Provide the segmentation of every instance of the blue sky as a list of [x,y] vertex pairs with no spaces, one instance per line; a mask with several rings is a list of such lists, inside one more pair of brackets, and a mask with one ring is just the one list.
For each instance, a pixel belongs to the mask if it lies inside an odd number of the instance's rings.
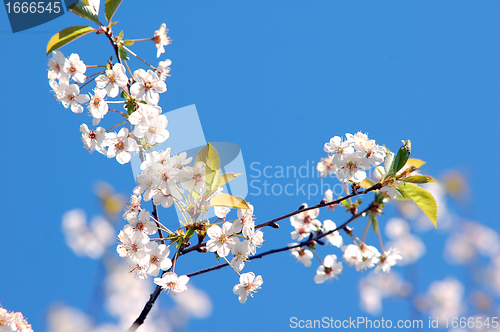
[[[173,42],[160,59],[172,59],[172,75],[167,81],[168,91],[161,96],[160,105],[165,112],[195,103],[207,141],[235,143],[240,146],[249,176],[251,162],[260,162],[262,166],[301,166],[324,157],[323,146],[332,136],[361,131],[395,151],[403,139],[412,139],[413,156],[427,161],[425,172],[436,177],[453,167],[463,170],[469,177],[473,202],[460,212],[499,231],[492,213],[498,201],[497,184],[498,142],[500,70],[499,16],[500,6],[496,1],[213,1],[137,1],[124,1],[114,18],[120,23],[113,30],[123,29],[126,38],[148,38],[165,22]],[[90,120],[85,114],[76,115],[61,106],[51,95],[47,80],[45,48],[50,36],[68,26],[86,24],[83,19],[70,14],[24,32],[12,34],[4,9],[0,11],[0,28],[3,104],[1,137],[4,145],[1,170],[4,176],[1,197],[3,209],[0,242],[3,264],[0,280],[0,302],[8,309],[23,312],[38,332],[45,329],[44,315],[48,306],[56,301],[62,301],[85,310],[88,305],[98,263],[74,256],[64,242],[60,225],[63,212],[80,206],[91,216],[99,213],[92,187],[101,179],[128,196],[135,185],[131,169],[96,153],[90,155],[81,146],[79,125]],[[237,276],[228,269],[194,278],[193,283],[208,291],[213,300],[215,313],[208,320],[192,322],[189,330],[234,331],[237,325],[242,331],[267,330],[272,323],[279,330],[287,330],[289,317],[299,315],[311,319],[326,315],[341,319],[367,315],[358,309],[357,281],[360,275],[347,267],[337,282],[316,286],[313,281],[315,266],[306,269],[287,254],[279,254],[249,264],[249,269],[264,276],[264,289],[242,306],[231,292]],[[304,196],[249,195],[247,199],[254,205],[257,222],[262,222],[296,209],[301,203],[317,204],[322,195],[307,200]],[[437,263],[443,244],[438,230],[430,237],[424,263],[420,262],[423,292],[426,282],[461,272]],[[104,37],[91,34],[61,49],[67,55],[78,52],[86,63],[104,62],[112,53]],[[280,230],[266,229],[264,250],[287,245],[291,227],[285,219]],[[409,308],[403,302],[391,301],[383,316],[406,320]],[[154,43],[145,43],[133,48],[155,65],[157,61]],[[321,211],[320,220],[329,218],[339,223],[346,219],[346,213]],[[211,256],[199,261],[199,269],[216,263]],[[270,179],[276,183],[285,184],[296,179]],[[193,272],[194,267],[179,268],[180,273]]]

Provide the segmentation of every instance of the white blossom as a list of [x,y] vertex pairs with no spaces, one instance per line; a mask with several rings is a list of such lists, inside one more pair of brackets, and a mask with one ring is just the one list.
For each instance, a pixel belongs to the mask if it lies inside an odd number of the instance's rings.
[[178,277],[174,272],[167,272],[160,278],[155,278],[154,283],[162,287],[162,291],[168,290],[172,290],[174,294],[183,292],[188,289],[186,285],[189,280],[189,276],[183,275]]
[[75,81],[78,83],[84,83],[87,77],[83,74],[86,72],[86,66],[82,60],[81,62],[79,55],[75,53],[72,53],[68,59],[65,59],[64,66],[64,72]]
[[168,29],[166,29],[166,24],[164,23],[160,26],[159,30],[156,30],[154,34],[154,39],[157,49],[157,58],[159,58],[161,54],[165,53],[164,47],[172,43],[169,37],[167,37]]
[[126,75],[125,67],[119,63],[113,65],[112,69],[107,69],[105,75],[98,76],[95,80],[97,88],[102,89],[106,88],[106,92],[109,97],[113,98],[118,96],[120,88],[127,87],[128,79]]
[[240,303],[245,303],[247,299],[248,295],[253,296],[253,293],[260,289],[263,283],[263,279],[259,274],[256,278],[254,272],[247,272],[249,273],[244,273],[240,275],[240,283],[234,286],[233,289],[234,294],[238,295]]
[[337,256],[333,254],[326,256],[323,262],[323,264],[318,267],[314,280],[317,284],[323,283],[328,280],[333,278],[337,279],[337,275],[341,273],[343,269],[343,265],[342,262],[337,262]]
[[135,83],[131,85],[130,91],[131,95],[135,98],[139,99],[144,100],[149,104],[156,106],[159,101],[159,93],[163,93],[167,90],[165,82],[159,79],[155,72],[151,70],[146,71],[142,69],[139,69],[134,72],[134,77]]
[[231,249],[235,244],[234,238],[232,237],[233,233],[231,232],[232,224],[229,222],[225,222],[222,227],[216,225],[212,225],[207,231],[207,235],[211,238],[207,242],[207,249],[212,252],[216,252],[221,257],[226,257],[229,253]]
[[[295,248],[290,249],[292,256],[307,267],[311,266],[312,262],[310,261],[314,258],[312,251],[309,250],[304,248],[297,247]],[[297,243],[291,243],[287,246],[293,246],[299,244]]]

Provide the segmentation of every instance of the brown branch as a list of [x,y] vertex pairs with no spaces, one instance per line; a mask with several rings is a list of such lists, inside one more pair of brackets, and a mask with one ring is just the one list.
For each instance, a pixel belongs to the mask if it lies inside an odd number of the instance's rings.
[[[382,183],[377,183],[371,187],[359,192],[355,192],[350,194],[346,196],[330,202],[326,203],[322,201],[318,204],[310,207],[297,210],[282,216],[260,224],[256,225],[255,228],[261,228],[266,226],[270,226],[276,228],[276,222],[290,217],[303,212],[319,208],[338,204],[345,200],[359,195],[363,195],[368,193],[374,190],[382,189]],[[192,251],[200,249],[205,246],[206,246],[206,242],[204,242],[184,249],[181,253],[181,255],[186,254]]]

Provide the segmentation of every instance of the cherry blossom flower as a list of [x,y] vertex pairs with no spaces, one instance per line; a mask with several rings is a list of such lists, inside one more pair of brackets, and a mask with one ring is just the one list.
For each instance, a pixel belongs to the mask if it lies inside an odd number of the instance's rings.
[[[295,248],[290,249],[292,256],[307,267],[311,266],[312,262],[310,261],[314,258],[312,251],[309,250],[304,248],[297,247]],[[299,244],[297,243],[291,243],[287,246],[293,246]]]
[[332,278],[337,279],[337,275],[341,273],[343,269],[342,262],[337,262],[337,256],[333,254],[326,256],[324,260],[323,265],[319,266],[316,272],[314,279],[315,283],[319,284],[324,282]]
[[255,255],[257,246],[260,246],[263,242],[263,232],[259,230],[257,230],[256,232],[254,228],[250,228],[244,227],[243,230],[243,236],[245,237],[245,241],[244,241],[248,247],[250,252]]
[[357,272],[358,271],[363,271],[369,268],[373,268],[379,260],[380,254],[377,248],[364,244],[362,244],[360,250],[362,257],[361,261],[358,262],[355,267]]
[[[333,160],[334,164],[341,160],[343,155],[347,154],[351,154],[354,152],[354,148],[352,147],[353,143],[352,139],[348,139],[344,141],[339,136],[335,136],[330,139],[330,141],[324,144],[324,151],[330,154],[333,154]],[[346,134],[346,137],[349,137],[350,134]],[[352,138],[352,134],[351,137]]]
[[159,79],[155,72],[151,70],[146,71],[142,69],[139,69],[134,72],[134,79],[136,82],[131,86],[130,91],[131,95],[135,98],[139,99],[144,100],[149,104],[156,106],[159,101],[159,93],[163,93],[167,90],[165,82]]
[[95,80],[97,88],[102,89],[106,88],[106,92],[109,97],[113,98],[118,96],[120,88],[127,87],[128,79],[126,75],[125,67],[121,63],[116,63],[112,68],[106,70],[106,75],[102,75],[98,76]]
[[360,182],[366,178],[366,174],[365,170],[368,170],[370,167],[369,161],[365,158],[362,153],[358,152],[353,153],[344,155],[344,158],[339,162],[338,167],[339,168],[336,174],[338,180],[342,182],[346,182],[350,180],[356,183]]
[[[221,219],[225,220],[227,215],[230,211],[231,209],[227,207],[221,207],[218,206],[214,207],[214,212],[216,216],[220,219]],[[234,227],[234,224],[233,225]]]
[[234,269],[235,270],[239,272],[240,271],[244,268],[245,264],[245,260],[247,260],[248,256],[250,253],[247,243],[243,242],[240,242],[240,241],[236,239],[236,243],[235,245],[231,250],[233,257],[231,261],[231,265]]
[[205,176],[206,168],[206,164],[202,161],[198,161],[194,167],[185,167],[181,176],[182,178],[180,182],[184,189],[189,190],[193,190],[200,194],[204,192],[206,188]]
[[90,95],[90,101],[88,106],[87,106],[92,116],[96,119],[101,119],[107,114],[108,110],[108,104],[104,99],[106,96],[106,90],[100,89],[95,89],[94,92],[94,96]]
[[137,263],[143,259],[146,254],[144,250],[146,245],[150,240],[148,236],[143,232],[134,230],[130,225],[126,225],[119,233],[118,237],[121,242],[117,247],[117,251],[120,257],[128,257],[132,261]]
[[10,312],[0,306],[0,331],[5,332],[33,332],[30,324],[26,320],[23,316],[21,312]]
[[167,35],[168,29],[166,29],[166,25],[164,22],[160,27],[160,29],[155,31],[154,36],[154,41],[156,45],[157,49],[157,58],[159,58],[161,54],[165,52],[164,46],[171,44],[171,40],[170,39]]
[[155,234],[158,230],[156,223],[150,219],[150,213],[146,210],[141,210],[138,216],[138,218],[131,219],[129,222],[134,229],[140,231],[144,232],[146,234],[150,235]]
[[[137,125],[144,121],[143,120],[143,119],[149,116],[156,117],[160,116],[160,115],[162,111],[161,107],[152,105],[139,103],[138,105],[139,105],[138,109],[131,114],[128,119],[129,122],[134,125]],[[158,163],[161,161],[157,161]]]
[[234,294],[238,295],[240,303],[245,303],[247,299],[248,295],[253,296],[253,293],[260,289],[263,283],[263,279],[259,274],[256,278],[254,272],[249,272],[240,275],[240,283],[234,286],[233,290]]
[[235,241],[233,237],[232,238],[233,233],[231,232],[232,224],[229,222],[225,222],[222,227],[216,225],[212,225],[207,231],[207,235],[211,238],[207,242],[207,249],[212,252],[216,252],[221,257],[226,257],[230,252],[231,248],[235,245]]
[[118,134],[114,132],[108,133],[106,135],[104,146],[108,146],[107,155],[108,158],[112,158],[116,157],[117,161],[121,164],[128,163],[131,159],[130,152],[137,151],[138,147],[134,139],[128,137],[129,132],[127,128],[122,128]]
[[[333,245],[340,248],[343,244],[343,239],[339,232],[337,231],[336,231],[326,236],[327,240]],[[333,221],[329,220],[324,220],[323,225],[324,233],[326,233],[337,228],[336,224]]]
[[86,66],[82,60],[81,62],[79,55],[75,53],[72,53],[68,59],[65,59],[64,66],[64,72],[75,81],[78,83],[84,83],[87,77],[83,74],[86,72]]
[[137,218],[138,213],[141,211],[141,196],[139,195],[131,195],[130,202],[131,203],[127,203],[126,209],[122,217],[127,221]]
[[[301,240],[306,237],[312,232],[318,230],[321,226],[321,222],[316,219],[319,214],[319,209],[315,209],[303,212],[302,212],[291,217],[290,219],[292,226],[296,229],[291,233],[292,239]],[[304,203],[302,206],[305,208],[309,207]]]
[[61,75],[66,75],[63,70],[65,61],[65,58],[62,52],[58,51],[54,51],[53,50],[51,59],[49,59],[48,66],[49,67],[48,74],[48,79],[50,80],[54,80],[59,79]]
[[102,154],[106,154],[106,150],[102,145],[105,139],[106,131],[104,128],[100,127],[90,130],[86,124],[83,124],[79,127],[82,134],[82,141],[84,144],[86,149],[88,149],[90,154],[95,150]]
[[153,276],[157,276],[160,271],[160,269],[165,271],[169,269],[172,265],[172,263],[168,256],[170,252],[169,248],[164,244],[159,244],[159,245],[155,242],[150,242],[146,244],[146,257],[142,261],[143,267],[148,275]]
[[171,70],[170,65],[172,64],[171,60],[168,59],[164,61],[160,61],[156,70],[156,73],[161,80],[165,81],[167,77],[171,76],[169,74]]
[[88,95],[80,94],[80,88],[75,84],[69,84],[66,82],[60,82],[58,88],[57,99],[62,103],[65,108],[70,108],[75,113],[83,113],[83,107],[81,104],[88,102],[90,98]]
[[353,244],[348,244],[350,245],[344,246],[341,248],[344,253],[343,257],[346,262],[351,266],[356,266],[362,261],[363,257],[361,251],[358,246]]
[[160,115],[158,116],[147,116],[143,117],[141,122],[136,125],[134,129],[134,135],[140,138],[145,138],[146,143],[153,145],[158,143],[162,143],[169,138],[169,132],[166,128],[168,123],[168,121],[165,115]]
[[254,227],[254,223],[253,216],[254,206],[251,204],[247,202],[247,203],[250,208],[251,209],[238,209],[237,213],[238,219],[233,222],[233,233],[237,233],[241,232],[243,228],[252,228]]
[[189,276],[183,275],[178,277],[174,272],[167,272],[160,278],[155,278],[154,283],[162,287],[162,291],[169,290],[173,290],[174,294],[183,292],[188,289],[186,285],[189,280]]
[[317,171],[321,173],[320,174],[321,177],[325,177],[330,174],[336,174],[337,170],[337,165],[334,164],[332,160],[332,156],[328,156],[327,158],[322,158],[320,162],[317,165]]
[[384,272],[390,272],[392,266],[396,265],[397,261],[402,259],[402,256],[400,255],[398,250],[394,248],[390,248],[386,253],[380,256],[379,257],[379,263],[375,268],[375,273],[377,273],[381,270]]

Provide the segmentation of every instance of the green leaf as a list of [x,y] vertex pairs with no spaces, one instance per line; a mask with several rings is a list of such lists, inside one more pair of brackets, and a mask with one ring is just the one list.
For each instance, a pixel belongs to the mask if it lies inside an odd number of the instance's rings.
[[384,166],[386,176],[388,174],[391,166],[394,160],[395,154],[392,152],[388,152],[386,155]]
[[207,184],[208,191],[214,191],[219,187],[220,177],[220,173],[217,169],[217,171],[212,171],[210,168],[206,167],[206,178],[205,180]]
[[400,148],[390,167],[389,171],[387,175],[390,176],[394,176],[398,171],[404,167],[406,163],[409,158],[411,151],[411,143],[408,139],[407,141],[404,141],[404,145]]
[[69,27],[63,30],[52,36],[47,45],[46,53],[47,55],[56,50],[71,42],[84,35],[97,30],[89,26],[76,26],[72,27]]
[[419,159],[413,158],[409,158],[407,162],[407,165],[408,167],[413,166],[417,168],[418,169],[423,166],[426,162]]
[[430,176],[409,176],[409,177],[398,179],[404,182],[415,183],[427,183],[438,182],[435,180]]
[[119,22],[120,21],[117,21],[109,23],[108,27],[111,28]]
[[247,203],[242,197],[236,196],[232,196],[228,194],[224,193],[221,193],[210,200],[210,206],[220,206],[241,209],[250,209],[250,208]]
[[77,15],[92,21],[99,25],[100,25],[100,22],[98,17],[95,13],[91,7],[81,2],[78,2],[70,6],[70,11],[71,11]]
[[123,31],[122,29],[116,38],[115,42],[118,44],[123,38]]
[[105,3],[105,16],[109,23],[111,21],[115,13],[122,1],[123,0],[106,0]]
[[433,223],[437,229],[437,204],[433,196],[426,190],[420,186],[408,183],[404,183],[399,186],[417,205],[429,218]]
[[130,59],[127,53],[124,49],[123,47],[119,47],[119,52],[120,58],[124,60],[128,60]]
[[192,237],[195,232],[196,231],[192,228],[189,228],[186,233],[184,237],[186,239],[188,239]]
[[124,45],[126,46],[130,46],[134,44],[134,41],[130,40],[124,40]]
[[241,173],[237,173],[229,172],[220,175],[219,187],[222,186],[227,183],[239,176],[243,174]]
[[340,202],[340,204],[344,205],[345,208],[350,209],[351,205],[348,201],[349,200],[344,200]]
[[216,149],[209,143],[207,143],[207,146],[202,149],[198,154],[195,161],[195,164],[200,161],[203,161],[206,165],[208,167],[212,170],[214,171],[216,170],[220,170],[220,160],[219,155]]

